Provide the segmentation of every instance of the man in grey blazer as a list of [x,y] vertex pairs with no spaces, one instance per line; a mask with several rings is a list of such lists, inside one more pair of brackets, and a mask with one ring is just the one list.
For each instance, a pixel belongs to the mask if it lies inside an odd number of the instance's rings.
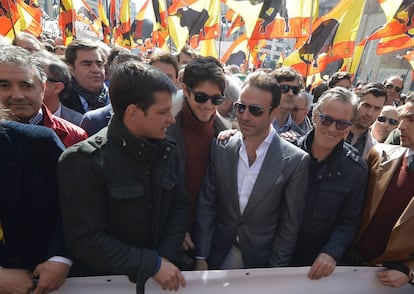
[[276,81],[271,75],[261,72],[250,75],[243,86],[239,99],[235,105],[241,132],[224,141],[217,140],[213,142],[209,167],[199,197],[196,215],[196,269],[225,269],[285,266],[289,264],[295,245],[305,203],[305,192],[307,187],[309,158],[306,153],[289,143],[280,139],[271,124],[278,114],[281,93]]

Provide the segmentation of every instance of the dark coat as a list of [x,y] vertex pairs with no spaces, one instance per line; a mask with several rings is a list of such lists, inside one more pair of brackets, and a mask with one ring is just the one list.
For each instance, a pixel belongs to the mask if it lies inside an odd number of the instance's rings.
[[50,256],[68,256],[64,245],[58,201],[56,174],[56,168],[59,156],[64,151],[64,146],[54,132],[50,129],[45,127],[14,122],[0,122],[0,218],[4,232],[5,244],[0,243],[0,266],[11,268],[20,268],[32,271],[37,265],[46,261]]
[[[367,167],[365,161],[359,156],[358,151],[347,143],[340,142],[326,159],[319,163],[311,156],[309,184],[306,200],[306,206],[293,261],[293,265],[311,265],[315,259],[321,252],[326,253],[332,257],[338,262],[342,257],[351,244],[360,224],[361,213],[364,202],[367,177]],[[299,140],[299,146],[310,154],[314,131],[312,131]]]
[[145,140],[134,138],[119,119],[114,116],[109,126],[87,140],[68,149],[60,159],[58,174],[62,212],[68,249],[76,260],[92,268],[85,271],[83,275],[104,274],[126,274],[132,281],[141,283],[154,274],[159,256],[165,257],[172,262],[178,261],[186,229],[188,199],[185,192],[182,172],[179,168],[178,158],[175,146],[165,140]]

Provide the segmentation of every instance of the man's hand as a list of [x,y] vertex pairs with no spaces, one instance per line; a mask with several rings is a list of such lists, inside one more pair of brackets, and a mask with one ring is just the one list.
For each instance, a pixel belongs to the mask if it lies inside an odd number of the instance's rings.
[[183,243],[183,247],[184,251],[193,250],[195,247],[194,243],[192,242],[191,235],[187,232],[186,231],[185,237]]
[[397,270],[384,270],[377,273],[377,276],[381,283],[384,285],[396,288],[400,287],[404,285],[409,282],[409,277],[405,274],[404,273]]
[[152,278],[159,284],[160,284],[163,290],[173,290],[177,291],[180,286],[185,287],[186,283],[184,277],[178,268],[173,264],[166,259],[162,258],[160,270]]
[[195,268],[197,270],[208,270],[208,264],[206,260],[207,259],[196,259]]
[[218,140],[222,141],[230,138],[235,134],[237,133],[237,130],[235,129],[227,129],[229,130],[224,130],[219,133],[217,137]]
[[39,281],[37,286],[33,293],[34,294],[38,294],[47,293],[58,289],[64,282],[70,270],[70,266],[64,263],[52,261],[46,261],[46,262],[39,264],[35,269],[33,273],[34,277],[39,277]]
[[325,253],[320,253],[314,262],[308,274],[308,277],[313,280],[317,280],[330,275],[334,270],[336,266],[336,261],[329,255]]
[[10,269],[0,268],[0,294],[27,294],[34,287],[33,282],[32,276],[30,272],[26,270],[14,269]]

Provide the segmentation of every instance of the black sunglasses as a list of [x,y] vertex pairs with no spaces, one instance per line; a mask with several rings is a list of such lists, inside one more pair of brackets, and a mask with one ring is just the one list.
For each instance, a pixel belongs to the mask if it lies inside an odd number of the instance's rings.
[[260,117],[264,112],[264,111],[273,109],[273,107],[271,107],[265,108],[259,105],[247,105],[243,103],[239,102],[235,102],[233,105],[236,111],[240,114],[244,113],[246,110],[247,109],[248,109],[250,114],[256,117]]
[[292,86],[288,85],[284,84],[286,85],[279,85],[280,88],[282,93],[288,93],[291,89],[294,95],[298,95],[300,91],[300,87],[298,86]]
[[403,88],[397,87],[391,84],[387,84],[385,87],[387,88],[385,89],[395,89],[393,90],[397,93],[399,93],[403,90],[401,89]]
[[194,92],[191,88],[187,87],[191,93],[192,92],[194,94],[196,102],[201,104],[205,103],[210,99],[212,104],[215,105],[221,105],[225,98],[223,95],[216,95],[210,96],[202,92]]
[[320,115],[321,124],[324,126],[330,126],[334,121],[336,124],[336,129],[339,130],[344,130],[353,124],[352,123],[352,122],[344,120],[340,120],[342,119],[337,120],[332,117],[325,114],[320,113],[319,115]]
[[378,122],[385,123],[387,121],[388,121],[390,125],[398,125],[399,121],[395,119],[384,117],[386,116],[379,116],[377,119]]

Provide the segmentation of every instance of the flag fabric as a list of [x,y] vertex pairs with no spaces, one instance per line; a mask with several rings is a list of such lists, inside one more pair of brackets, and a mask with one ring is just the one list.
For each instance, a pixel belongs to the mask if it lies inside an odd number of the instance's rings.
[[12,0],[0,0],[0,35],[7,37],[10,41],[11,42],[14,38],[14,31],[18,32],[16,27],[15,27],[18,22],[20,17],[16,3]]
[[412,29],[414,30],[414,0],[379,0],[382,8],[386,16],[387,22],[378,30],[369,36],[369,40],[378,39],[402,34],[406,33]]
[[368,38],[364,38],[355,48],[353,56],[349,62],[350,64],[347,70],[343,70],[343,71],[347,71],[354,75],[355,75],[358,69],[362,56],[364,52],[365,47],[368,41]]
[[316,21],[313,25],[312,33],[307,42],[302,46],[287,57],[284,63],[285,66],[291,66],[304,76],[313,75],[317,74],[329,69],[329,65],[332,70],[335,66],[339,66],[334,71],[338,70],[338,68],[342,67],[343,59],[351,57],[354,51],[355,41],[365,4],[365,0],[342,0],[328,13]]
[[98,15],[102,25],[103,40],[105,44],[110,44],[111,40],[110,26],[109,21],[106,14],[105,9],[103,5],[102,0],[98,0]]
[[101,21],[96,15],[91,8],[86,2],[85,0],[72,0],[73,8],[75,12],[75,19],[76,37],[81,38],[87,38],[96,39],[102,40],[102,26]]
[[[142,47],[146,47],[145,44],[152,43],[152,36],[156,22],[155,17],[153,5],[153,0],[145,0],[137,3],[137,8],[138,12],[131,26],[131,36],[134,41],[138,46]],[[152,48],[152,44],[150,45]]]
[[75,10],[73,6],[72,0],[60,0],[59,26],[62,36],[65,45],[67,45],[72,42],[72,41],[76,35],[75,24],[75,20],[76,18],[75,14]]
[[214,39],[208,39],[206,40],[200,40],[199,45],[199,54],[202,56],[212,56],[216,58],[218,58],[218,56],[215,41]]
[[236,14],[234,18],[234,19],[231,20],[231,25],[230,27],[227,31],[225,36],[228,37],[239,30],[239,28],[245,25],[244,21],[241,15]]
[[397,51],[403,49],[410,48],[414,47],[414,37],[413,37],[408,34],[405,33],[398,35],[384,38],[380,40],[378,44],[376,53],[379,55]]
[[315,20],[318,14],[319,0],[270,0],[268,1],[264,1],[252,34],[251,39],[291,38],[301,38],[310,35],[310,26],[313,20]]
[[16,0],[16,3],[20,17],[19,20],[20,24],[20,30],[27,32],[35,36],[35,37],[39,37],[43,31],[41,23],[42,23],[42,12],[40,8],[33,3],[33,7],[22,0]]
[[237,39],[232,43],[221,59],[221,62],[227,65],[229,65],[234,64],[239,66],[247,61],[248,57],[249,57],[248,44],[246,33],[244,33]]
[[117,13],[116,0],[110,0],[109,15],[109,21],[111,36],[113,37],[115,34],[115,29],[118,23]]
[[168,24],[170,36],[176,47],[177,48],[181,48],[188,43],[193,48],[197,48],[200,40],[205,40],[217,37],[219,34],[220,6],[219,0],[199,0],[197,1],[174,1],[168,8]]
[[152,0],[153,7],[155,19],[155,24],[153,30],[152,43],[157,45],[160,48],[167,49],[167,39],[169,38],[169,34],[167,18],[167,9],[165,0]]
[[116,43],[121,46],[129,48],[133,45],[133,42],[131,36],[130,12],[129,1],[127,0],[122,0],[121,5],[119,11],[119,21],[116,27],[116,30],[114,38]]

